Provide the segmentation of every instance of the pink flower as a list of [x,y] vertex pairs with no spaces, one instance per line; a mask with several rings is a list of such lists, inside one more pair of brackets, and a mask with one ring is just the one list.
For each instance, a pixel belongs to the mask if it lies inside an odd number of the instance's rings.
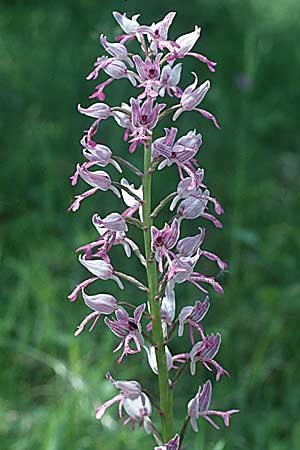
[[124,288],[122,283],[119,278],[115,275],[114,274],[114,270],[112,265],[100,259],[86,259],[86,257],[80,255],[79,258],[79,262],[91,273],[99,279],[106,280],[111,279],[116,282],[119,288],[122,289]]
[[123,424],[131,423],[133,427],[137,422],[139,426],[144,425],[147,431],[147,427],[152,410],[150,401],[147,395],[142,392],[140,384],[136,381],[115,381],[109,373],[107,373],[106,378],[110,380],[114,387],[120,390],[121,393],[99,406],[96,411],[96,419],[100,420],[103,416],[108,408],[114,404],[119,402],[119,417],[122,418],[122,411],[123,407],[128,417]]
[[162,274],[163,270],[163,258],[166,258],[170,267],[173,265],[172,260],[173,253],[169,251],[175,246],[175,245],[179,237],[180,230],[178,220],[174,219],[171,225],[166,224],[162,230],[159,230],[154,226],[151,227],[152,244],[151,245],[157,261],[159,270]]
[[116,282],[120,289],[125,289],[120,279],[114,274],[114,270],[112,265],[104,260],[98,259],[88,259],[84,256],[79,256],[79,261],[87,270],[95,276],[86,280],[77,285],[68,297],[68,299],[72,302],[76,300],[79,292],[86,287],[96,281],[100,279],[105,280],[111,279]]
[[204,387],[199,386],[199,389],[196,395],[188,404],[188,414],[191,419],[191,424],[194,431],[196,432],[198,431],[197,420],[200,417],[202,417],[210,423],[214,428],[219,429],[219,426],[214,422],[210,416],[217,416],[221,417],[224,421],[225,426],[229,427],[230,417],[231,415],[240,411],[235,409],[224,412],[213,410],[208,410],[211,402],[212,389],[212,385],[209,380],[202,386]]
[[82,138],[81,143],[84,148],[83,150],[83,154],[88,161],[101,167],[105,167],[109,164],[111,164],[122,174],[122,170],[120,166],[112,157],[112,152],[109,147],[101,144],[97,144],[90,140],[86,135]]
[[210,371],[212,370],[210,366],[211,365],[215,367],[217,371],[216,374],[216,379],[218,382],[223,374],[230,377],[230,374],[218,363],[214,359],[218,352],[221,344],[221,336],[218,332],[216,335],[212,334],[208,336],[204,337],[202,341],[196,343],[193,347],[189,355],[191,361],[190,366],[191,374],[195,376],[196,370],[196,362],[201,361],[204,366]]
[[127,63],[132,67],[134,65],[128,55],[128,51],[124,44],[118,43],[109,43],[106,38],[107,37],[102,34],[100,36],[100,41],[104,49],[112,56]]
[[149,96],[155,98],[158,96],[159,91],[161,84],[159,80],[160,72],[160,61],[162,54],[158,54],[152,63],[151,59],[147,56],[144,62],[138,54],[133,57],[136,68],[141,82],[137,87],[144,87],[144,92],[137,97],[141,99]]
[[[118,213],[112,213],[102,220],[98,214],[93,214],[92,221],[100,236],[97,240],[78,248],[77,251],[84,251],[87,259],[90,259],[98,256],[108,263],[110,263],[110,259],[108,255],[109,252],[114,245],[123,245],[125,252],[128,257],[131,256],[131,248],[130,243],[131,241],[126,239],[127,224],[122,216]],[[96,249],[96,254],[92,252]]]
[[92,172],[87,169],[91,165],[88,163],[84,163],[81,167],[78,163],[75,174],[71,177],[72,181],[72,185],[76,184],[79,175],[82,179],[93,188],[79,195],[75,196],[75,201],[71,205],[68,210],[74,212],[78,210],[80,206],[81,201],[90,196],[94,194],[97,190],[105,191],[110,190],[118,197],[120,197],[120,193],[112,184],[111,178],[106,172],[102,171],[96,171]]
[[210,194],[208,190],[200,191],[202,190],[198,189],[194,194],[192,194],[184,200],[181,203],[177,210],[177,214],[183,219],[190,219],[188,220],[199,218],[197,217],[202,217],[209,220],[218,228],[222,228],[223,226],[221,222],[213,215],[206,212],[208,201],[211,200]]
[[202,143],[202,136],[194,130],[189,132],[184,136],[183,136],[175,142],[175,138],[178,130],[175,128],[165,130],[166,134],[165,143],[160,139],[159,139],[153,143],[153,147],[156,153],[164,158],[158,167],[160,170],[167,166],[171,166],[172,164],[176,164],[178,168],[180,177],[183,181],[183,170],[190,176],[192,180],[188,187],[191,190],[197,186],[197,169],[198,163],[194,158]]
[[150,26],[139,26],[137,30],[140,33],[146,34],[149,42],[150,42],[150,48],[153,53],[157,55],[158,49],[162,50],[165,48],[173,48],[175,44],[167,39],[169,27],[170,27],[177,12],[169,12],[159,23],[154,23]]
[[107,119],[111,114],[111,110],[109,106],[104,103],[94,103],[94,104],[87,108],[82,108],[81,105],[78,105],[78,110],[80,113],[90,117],[103,120],[103,119]]
[[190,52],[198,40],[201,32],[201,28],[196,26],[194,31],[190,33],[184,35],[176,39],[174,47],[171,49],[171,53],[167,60],[170,62],[178,58],[183,58],[186,56],[192,56],[202,62],[206,64],[208,68],[211,72],[215,72],[215,68],[216,64],[215,62],[211,61],[205,56],[194,52]]
[[177,97],[181,97],[182,93],[182,89],[178,86],[179,80],[180,82],[182,68],[182,64],[178,64],[174,66],[168,65],[164,66],[161,73],[160,82],[160,86],[159,95],[163,97],[166,91],[171,98],[174,94]]
[[149,96],[142,105],[140,100],[132,98],[130,99],[132,114],[132,127],[131,140],[129,141],[131,144],[129,151],[134,152],[138,144],[142,144],[148,141],[151,137],[151,131],[156,125],[158,121],[160,112],[165,108],[166,104],[157,104],[153,107],[153,99]]
[[203,274],[194,271],[194,267],[195,267],[199,259],[199,254],[194,255],[196,256],[190,257],[183,257],[176,255],[172,262],[172,266],[167,275],[168,279],[167,291],[172,291],[177,283],[181,284],[182,283],[188,281],[194,285],[203,292],[207,294],[207,290],[199,283],[206,283],[213,287],[216,293],[221,294],[224,292],[222,287],[213,277],[209,277]]
[[137,20],[138,19],[140,15],[139,14],[132,16],[132,18],[131,19],[127,18],[126,13],[122,14],[118,12],[113,12],[113,15],[115,19],[123,30],[128,36],[126,37],[121,35],[121,39],[124,43],[127,39],[134,37],[136,32],[140,25],[139,24]]
[[192,344],[194,344],[193,329],[194,327],[200,334],[200,336],[205,337],[202,325],[200,323],[207,313],[209,309],[210,305],[209,298],[210,297],[206,296],[204,302],[196,301],[195,306],[189,306],[183,307],[178,316],[179,324],[178,332],[178,336],[182,336],[184,331],[185,324],[189,324],[190,337]]
[[[115,335],[121,338],[120,344],[115,348],[114,353],[124,347],[121,355],[117,361],[119,365],[125,356],[137,353],[141,351],[141,346],[145,343],[141,333],[141,326],[140,322],[144,311],[146,306],[144,303],[135,309],[133,318],[129,317],[128,313],[123,309],[119,309],[115,311],[116,320],[111,320],[105,317],[105,323],[111,330]],[[134,349],[130,347],[130,342],[133,341],[135,345]]]
[[75,332],[74,335],[77,336],[84,330],[84,328],[90,320],[94,319],[89,331],[92,331],[98,321],[101,314],[107,315],[112,313],[119,308],[117,300],[112,295],[106,294],[87,295],[82,288],[82,296],[84,301],[86,305],[94,311],[94,312],[85,317],[85,319],[80,323]]
[[205,229],[200,229],[200,233],[194,236],[188,237],[183,239],[178,242],[177,247],[178,256],[189,257],[196,254],[199,257],[203,256],[212,261],[215,261],[220,269],[220,270],[224,270],[227,268],[227,264],[223,261],[216,255],[213,253],[200,249],[200,247],[204,241],[205,237]]
[[[199,168],[193,173],[192,176],[184,178],[178,183],[177,190],[177,194],[172,201],[170,206],[170,210],[173,211],[175,207],[179,200],[184,199],[191,197],[190,201],[193,205],[192,198],[197,199],[205,201],[206,206],[210,200],[214,205],[215,212],[219,215],[223,214],[224,210],[218,201],[213,197],[211,197],[209,192],[206,187],[202,182],[204,177],[204,170]],[[204,202],[196,202],[196,209],[200,208],[200,203],[202,204]],[[203,192],[200,187],[205,188]]]
[[209,80],[206,81],[197,88],[198,80],[197,75],[193,72],[194,78],[195,76],[195,81],[183,91],[180,101],[180,107],[175,113],[173,117],[174,122],[179,117],[182,112],[195,110],[201,114],[206,118],[213,121],[214,125],[218,128],[220,127],[216,119],[212,114],[205,110],[197,108],[197,107],[202,101],[206,95],[210,87],[210,83]]

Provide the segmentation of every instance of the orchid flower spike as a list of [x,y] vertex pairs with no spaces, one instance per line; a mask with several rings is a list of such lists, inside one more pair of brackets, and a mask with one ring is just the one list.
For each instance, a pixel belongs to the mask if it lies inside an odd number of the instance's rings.
[[[80,294],[88,311],[73,335],[78,336],[87,328],[92,331],[104,316],[105,327],[99,325],[99,331],[110,330],[117,338],[118,344],[112,353],[118,352],[117,363],[121,364],[126,356],[127,363],[134,364],[133,354],[149,363],[144,366],[157,375],[159,401],[136,380],[126,381],[115,380],[108,371],[107,378],[118,393],[97,408],[96,419],[100,420],[111,405],[118,404],[120,418],[125,415],[123,424],[143,426],[145,431],[152,435],[157,445],[153,450],[183,450],[186,427],[190,421],[194,432],[198,430],[197,420],[201,417],[218,429],[213,417],[220,416],[227,427],[232,414],[239,410],[219,411],[210,409],[212,386],[207,380],[188,404],[188,412],[182,427],[172,430],[173,412],[170,392],[188,370],[195,375],[198,362],[209,372],[215,372],[216,381],[229,374],[216,360],[221,344],[221,335],[217,332],[208,334],[205,330],[206,317],[212,310],[214,293],[223,294],[223,288],[216,277],[204,263],[206,259],[217,264],[212,270],[223,271],[228,265],[216,254],[205,249],[206,231],[201,222],[210,222],[219,230],[223,226],[218,216],[225,212],[217,199],[210,193],[201,159],[206,143],[198,129],[192,126],[186,131],[167,124],[166,119],[175,121],[184,113],[196,111],[219,128],[218,120],[210,112],[201,108],[211,86],[211,80],[199,80],[193,71],[194,81],[185,88],[182,83],[186,57],[192,57],[205,64],[210,72],[215,72],[216,63],[196,51],[201,31],[200,26],[174,39],[170,35],[176,12],[171,11],[155,23],[143,24],[138,13],[132,16],[114,11],[113,16],[122,33],[115,37],[100,33],[101,55],[97,57],[86,79],[92,82],[97,80],[89,95],[90,103],[85,107],[78,103],[77,112],[91,119],[91,124],[81,133],[81,157],[71,178],[72,187],[83,181],[89,186],[87,190],[75,196],[69,210],[76,212],[86,198],[94,196],[97,200],[91,219],[94,236],[75,250],[79,253],[79,263],[90,273],[89,277],[78,283],[67,298],[74,303]],[[169,348],[176,349],[172,341],[181,337],[188,328],[191,347],[178,354],[172,354]],[[184,289],[178,292],[178,286],[189,282],[203,296],[190,302]],[[105,281],[106,287],[111,281],[127,294],[124,300],[102,290],[101,285]],[[124,83],[124,88],[114,91],[123,95],[114,106],[107,99],[113,87],[119,83]],[[116,267],[121,267],[125,260],[117,254],[121,245],[127,257],[125,274],[115,269],[114,257],[118,257]],[[108,145],[104,138],[112,134],[121,132],[120,144]],[[158,203],[151,197],[158,176],[164,177],[162,183],[156,191],[160,197]],[[152,420],[152,403],[161,421],[161,428]],[[140,264],[138,272],[130,257],[134,253]],[[186,234],[186,228],[199,229],[193,234]],[[144,244],[142,249],[138,232],[142,235]],[[140,294],[126,289],[128,284]],[[164,133],[159,135],[162,120]],[[168,190],[172,179],[175,184]],[[95,291],[89,292],[91,284]]]

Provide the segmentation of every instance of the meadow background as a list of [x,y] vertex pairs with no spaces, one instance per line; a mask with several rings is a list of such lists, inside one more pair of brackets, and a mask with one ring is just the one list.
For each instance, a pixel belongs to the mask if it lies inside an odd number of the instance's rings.
[[[118,371],[110,353],[117,340],[100,325],[93,333],[74,338],[72,333],[87,310],[81,301],[71,305],[66,299],[68,292],[87,274],[76,261],[75,248],[96,236],[89,219],[95,210],[103,216],[119,207],[119,202],[106,195],[85,201],[77,215],[66,211],[74,193],[68,179],[77,161],[82,159],[79,141],[89,120],[76,113],[76,103],[88,104],[87,98],[96,83],[84,80],[96,57],[103,53],[98,38],[101,31],[110,38],[119,31],[111,15],[112,10],[142,13],[141,22],[152,23],[171,10],[179,12],[169,36],[175,37],[192,29],[195,23],[203,27],[197,50],[218,62],[218,71],[211,75],[204,65],[192,59],[188,60],[182,85],[190,84],[189,71],[196,70],[201,81],[210,78],[214,85],[205,102],[205,107],[216,114],[222,126],[221,132],[195,113],[185,115],[178,122],[182,132],[196,126],[205,138],[199,161],[206,169],[206,182],[225,207],[224,230],[220,232],[209,225],[207,247],[231,263],[229,272],[221,276],[226,290],[222,298],[214,296],[207,324],[209,331],[221,331],[223,340],[219,361],[232,373],[232,378],[223,380],[214,388],[214,406],[222,409],[236,407],[242,412],[233,418],[231,428],[216,431],[201,421],[199,434],[188,431],[187,448],[196,450],[298,450],[300,441],[299,330],[299,295],[300,216],[299,209],[300,164],[299,146],[300,62],[299,41],[300,5],[297,0],[192,0],[116,1],[96,0],[0,1],[0,106],[1,172],[0,182],[1,254],[0,403],[0,450],[132,450],[153,448],[152,439],[118,424],[116,409],[111,409],[101,424],[95,421],[94,412],[96,406],[114,394],[114,389],[103,379],[108,367],[117,378],[141,380],[149,388],[156,381],[146,368],[145,355],[127,359]],[[198,370],[196,378],[189,377],[175,392],[177,418],[184,418],[186,404],[203,380],[204,370]],[[127,153],[127,145],[121,141],[121,130],[114,131],[110,120],[102,128],[102,140],[120,155]],[[124,80],[107,89],[109,103],[116,104],[130,96],[129,84]],[[177,175],[171,169],[167,177],[157,175],[155,200],[172,191]],[[178,291],[178,305],[191,304],[198,294],[190,287]],[[128,264],[124,254],[115,250],[115,264],[120,270]],[[135,290],[128,287],[122,295],[140,302]],[[183,230],[185,235],[196,230],[188,222]],[[104,290],[120,296],[106,281]],[[134,155],[135,164],[140,164],[141,150]]]

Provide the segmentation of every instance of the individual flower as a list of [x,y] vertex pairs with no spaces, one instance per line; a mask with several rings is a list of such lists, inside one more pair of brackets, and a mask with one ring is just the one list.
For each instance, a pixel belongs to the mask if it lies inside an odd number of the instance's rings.
[[[176,164],[178,168],[180,177],[182,180],[184,179],[183,172],[184,171],[191,177],[192,181],[189,185],[190,190],[197,186],[197,171],[198,163],[194,158],[202,143],[202,137],[200,133],[196,133],[196,130],[190,131],[175,142],[176,135],[178,130],[175,128],[165,129],[166,136],[164,140],[160,139],[155,141],[153,144],[153,148],[157,155],[163,157],[163,161],[159,164],[158,169],[160,170],[167,166],[171,166],[172,164]],[[167,142],[167,144],[163,142]]]
[[180,440],[180,438],[178,434],[175,435],[175,436],[164,445],[159,446],[154,448],[154,450],[179,450]]
[[113,266],[109,263],[101,259],[86,259],[86,257],[79,255],[79,261],[87,270],[95,276],[86,280],[77,285],[72,292],[68,297],[69,300],[73,302],[77,299],[77,296],[80,291],[92,283],[100,279],[102,280],[106,280],[110,279],[116,282],[120,289],[125,289],[120,279],[114,273]]
[[110,43],[108,42],[106,37],[102,33],[100,36],[100,41],[104,49],[112,56],[127,63],[129,66],[133,67],[133,63],[128,55],[128,51],[126,47],[126,46],[120,43]]
[[218,332],[216,335],[212,334],[208,336],[204,337],[202,341],[196,343],[193,347],[189,355],[190,359],[190,366],[191,374],[195,376],[196,370],[196,362],[201,361],[204,366],[210,371],[212,371],[210,364],[216,368],[216,379],[218,382],[222,375],[230,376],[230,374],[216,361],[214,359],[218,352],[221,344],[221,336]]
[[187,34],[183,35],[176,39],[176,40],[168,58],[167,58],[170,63],[179,58],[183,58],[186,56],[190,56],[194,57],[200,61],[207,65],[208,69],[212,72],[216,72],[215,71],[216,62],[211,61],[205,56],[201,54],[190,51],[194,46],[198,40],[201,32],[201,28],[196,25],[194,31]]
[[166,224],[162,230],[159,230],[154,226],[151,227],[151,232],[152,242],[151,247],[156,259],[158,263],[158,268],[161,273],[163,272],[163,258],[167,259],[170,269],[173,265],[172,258],[173,253],[170,250],[174,247],[179,237],[180,229],[178,220],[174,219],[171,225]]
[[194,306],[186,306],[182,308],[178,316],[179,325],[178,332],[178,336],[182,336],[184,331],[184,327],[186,324],[189,326],[190,338],[193,345],[194,345],[193,329],[195,329],[199,332],[201,337],[205,338],[203,327],[200,323],[207,313],[209,309],[210,305],[209,299],[208,295],[203,302],[197,301]]
[[131,98],[130,103],[131,103],[132,119],[132,131],[130,135],[131,138],[129,142],[131,143],[129,150],[131,154],[134,152],[138,144],[144,144],[151,139],[151,131],[157,124],[160,112],[165,108],[166,104],[157,104],[153,107],[153,98],[148,97],[141,106],[141,100],[137,99]]
[[78,210],[80,206],[81,201],[90,196],[94,194],[97,190],[105,191],[110,190],[118,197],[120,197],[120,194],[118,190],[112,183],[110,176],[104,171],[89,171],[88,168],[90,165],[89,163],[85,163],[80,166],[78,163],[75,174],[71,177],[73,185],[77,183],[78,175],[93,188],[81,194],[76,196],[74,201],[71,205],[68,210],[74,212]]
[[221,222],[212,214],[206,212],[207,206],[210,199],[211,201],[210,193],[207,189],[203,190],[197,187],[197,191],[193,193],[182,201],[177,210],[177,215],[182,219],[187,219],[191,220],[200,217],[204,218],[212,222],[216,228],[222,228],[223,226]]
[[214,277],[209,277],[203,274],[193,271],[199,259],[200,255],[198,254],[188,257],[181,257],[177,255],[172,262],[172,267],[169,269],[167,274],[168,282],[166,291],[168,292],[172,291],[177,283],[181,284],[182,283],[187,281],[191,283],[207,295],[207,290],[199,283],[204,283],[209,284],[213,288],[216,293],[221,294],[224,292],[222,286],[216,281]]
[[[145,343],[141,333],[141,326],[140,322],[144,311],[146,306],[145,304],[141,304],[135,309],[133,318],[129,317],[128,313],[123,309],[119,309],[115,311],[116,320],[111,320],[105,317],[105,323],[111,330],[115,335],[121,338],[121,343],[114,349],[114,353],[118,351],[123,347],[123,351],[121,355],[117,361],[119,365],[125,356],[137,353],[141,351],[141,346]],[[130,342],[133,341],[135,345],[135,348],[130,348]]]
[[140,26],[137,30],[141,33],[146,34],[149,42],[150,42],[150,49],[155,55],[159,50],[163,50],[165,48],[172,48],[177,45],[172,42],[168,41],[168,31],[174,19],[176,12],[169,12],[159,23],[154,23],[150,26]]
[[[210,196],[210,193],[204,184],[202,183],[204,178],[204,169],[198,168],[193,174],[193,176],[184,178],[178,183],[176,195],[173,199],[170,206],[170,210],[173,211],[179,200],[186,199],[189,197],[191,197],[190,203],[193,199],[197,199],[205,201],[206,206],[208,202],[212,202],[214,206],[215,212],[219,215],[223,214],[224,210],[220,204],[215,198]],[[195,202],[197,206],[196,210],[200,208],[200,202]],[[204,190],[200,189],[204,187]]]
[[[90,259],[92,257],[100,257],[108,263],[111,263],[108,254],[112,247],[119,244],[123,245],[126,254],[129,258],[131,255],[131,247],[129,243],[130,241],[126,239],[126,233],[128,228],[123,216],[118,213],[112,213],[103,219],[95,213],[92,218],[92,222],[100,236],[97,240],[78,248],[77,251],[84,251],[86,258]],[[97,249],[95,253],[92,252]]]
[[194,431],[197,432],[198,428],[197,421],[199,417],[202,417],[211,424],[214,428],[219,429],[219,427],[213,420],[210,416],[217,416],[221,417],[224,421],[225,426],[229,426],[231,415],[240,411],[236,409],[233,409],[225,412],[213,410],[210,410],[209,407],[211,402],[212,388],[211,380],[207,380],[203,386],[204,387],[199,386],[199,389],[196,395],[188,404],[188,415],[191,419],[191,424]]
[[182,89],[178,86],[181,76],[182,68],[182,64],[176,64],[173,68],[169,65],[164,66],[161,72],[160,83],[160,87],[159,94],[162,98],[165,94],[165,91],[171,98],[174,94],[177,97],[181,97],[182,93]]
[[123,43],[127,41],[126,40],[134,38],[137,31],[137,30],[140,26],[137,20],[138,19],[140,15],[139,14],[135,15],[130,19],[127,17],[126,13],[122,14],[118,12],[113,12],[113,15],[115,19],[125,33],[125,35],[118,36],[118,40]]
[[115,387],[120,390],[120,393],[111,399],[99,406],[96,411],[96,419],[100,421],[108,408],[114,404],[119,402],[119,417],[122,418],[122,411],[123,407],[128,417],[123,424],[125,425],[129,423],[134,427],[136,423],[140,426],[144,425],[147,432],[147,420],[151,415],[152,410],[151,403],[147,395],[142,390],[140,384],[136,381],[117,381],[113,379],[109,372],[106,377],[113,385]]
[[105,167],[109,164],[111,164],[122,174],[122,170],[118,163],[113,159],[111,150],[108,146],[101,144],[97,144],[91,140],[85,135],[81,140],[81,144],[83,147],[83,154],[87,160],[96,165],[101,167]]
[[102,70],[113,80],[124,78],[127,78],[131,83],[134,87],[136,85],[136,81],[134,72],[130,71],[127,67],[125,63],[121,60],[115,57],[101,56],[103,57],[98,57],[94,65],[95,68],[85,77],[89,80],[93,79],[97,79],[101,70]]
[[197,107],[202,101],[206,95],[210,87],[210,81],[208,80],[206,81],[197,88],[198,80],[197,75],[193,72],[194,78],[195,76],[195,81],[183,91],[182,95],[180,99],[180,106],[175,113],[173,117],[174,122],[180,116],[182,112],[187,111],[193,111],[193,110],[198,112],[206,118],[213,121],[214,125],[218,128],[220,127],[216,119],[212,114],[207,111],[203,109],[197,108]]
[[178,256],[186,257],[190,257],[196,254],[200,257],[203,256],[212,261],[214,261],[217,263],[220,270],[224,270],[227,268],[227,264],[223,260],[213,253],[201,249],[200,247],[204,241],[205,237],[205,229],[200,229],[200,233],[196,235],[182,239],[178,243],[176,247],[177,252]]
[[95,103],[88,108],[84,108],[80,106],[82,105],[78,105],[78,111],[82,114],[87,116],[90,117],[103,120],[108,118],[111,114],[111,108],[107,105],[104,103]]
[[159,80],[160,72],[160,61],[162,54],[158,54],[153,62],[148,56],[144,62],[139,55],[135,55],[133,58],[135,65],[137,71],[141,82],[138,87],[144,87],[144,92],[137,97],[141,99],[149,96],[150,97],[157,98],[161,84]]
[[82,296],[85,303],[90,309],[95,311],[86,316],[84,320],[80,323],[75,332],[74,335],[77,336],[82,332],[90,320],[94,319],[89,331],[93,330],[101,315],[101,314],[106,315],[113,313],[117,309],[119,308],[117,300],[112,295],[106,294],[87,295],[82,288]]

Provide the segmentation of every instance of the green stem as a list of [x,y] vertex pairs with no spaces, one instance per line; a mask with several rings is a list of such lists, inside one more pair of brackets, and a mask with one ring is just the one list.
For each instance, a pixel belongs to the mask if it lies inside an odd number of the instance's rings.
[[149,291],[148,298],[152,320],[152,330],[153,342],[155,346],[158,371],[159,390],[162,427],[162,432],[165,443],[173,437],[173,420],[172,393],[169,386],[167,364],[160,312],[160,304],[156,297],[158,293],[158,286],[156,265],[151,253],[151,228],[152,224],[151,213],[151,183],[152,179],[151,162],[151,144],[149,141],[144,147],[144,166],[143,189],[143,222],[145,226],[144,235],[144,239],[148,285]]

